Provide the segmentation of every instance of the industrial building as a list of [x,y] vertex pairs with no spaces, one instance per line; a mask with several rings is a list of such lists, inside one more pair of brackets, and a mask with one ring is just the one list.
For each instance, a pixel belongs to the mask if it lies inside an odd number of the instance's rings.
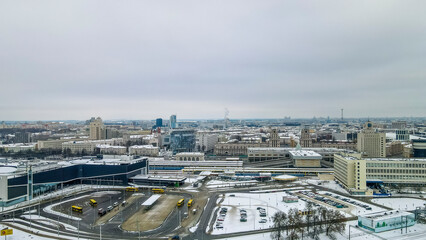
[[147,173],[147,158],[140,158],[134,159],[131,157],[124,158],[120,159],[78,159],[70,161],[54,162],[41,161],[31,165],[19,163],[8,163],[12,166],[19,165],[15,167],[2,166],[0,170],[0,206],[9,206],[25,200],[31,199],[35,196],[55,189],[62,188],[69,185],[80,184],[122,185],[123,186],[127,185],[130,177],[143,173]]
[[396,210],[391,211],[387,211],[372,213],[364,215],[358,216],[358,226],[368,229],[377,233],[397,229],[404,228],[412,226],[416,224],[415,215],[409,212],[403,212]]

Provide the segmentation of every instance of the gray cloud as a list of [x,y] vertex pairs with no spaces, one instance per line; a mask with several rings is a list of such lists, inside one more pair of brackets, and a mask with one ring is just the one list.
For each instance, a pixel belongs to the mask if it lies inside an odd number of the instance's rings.
[[425,116],[426,102],[423,94],[426,87],[424,64],[426,56],[426,21],[423,11],[426,5],[423,1],[355,1],[351,2],[325,1],[294,2],[290,1],[213,1],[209,2],[189,1],[163,1],[159,2],[131,1],[50,1],[44,2],[22,1],[1,1],[0,6],[0,81],[1,86],[0,105],[1,119],[8,120],[83,119],[96,115],[108,118],[152,119],[158,116],[167,117],[174,112],[181,118],[222,118],[225,106],[230,110],[232,118],[260,117],[284,117],[338,116],[343,106],[347,116]]

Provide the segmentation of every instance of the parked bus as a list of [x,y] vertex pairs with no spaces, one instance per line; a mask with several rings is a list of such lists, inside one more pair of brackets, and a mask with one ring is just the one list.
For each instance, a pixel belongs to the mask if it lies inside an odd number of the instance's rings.
[[134,187],[126,187],[126,191],[129,192],[137,192],[138,190],[138,188]]
[[178,208],[179,207],[183,205],[184,203],[184,199],[180,199],[177,203]]
[[163,193],[164,193],[164,189],[153,188],[152,191],[152,192],[156,194]]
[[188,207],[191,207],[193,203],[193,199],[190,199],[187,204]]
[[89,202],[92,207],[93,207],[97,206],[97,202],[93,199],[90,199]]
[[303,211],[299,210],[298,213],[298,214],[303,216],[307,215],[311,215],[314,213],[311,211]]
[[73,204],[72,209],[72,211],[79,212],[77,213],[82,213],[83,212],[83,208],[82,207],[74,206]]

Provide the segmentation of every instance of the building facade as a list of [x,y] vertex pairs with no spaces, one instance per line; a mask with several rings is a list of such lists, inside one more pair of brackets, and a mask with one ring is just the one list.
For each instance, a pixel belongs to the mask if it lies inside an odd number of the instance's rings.
[[182,153],[177,153],[175,157],[176,157],[176,160],[181,161],[204,161],[204,153],[198,152],[180,152]]
[[370,157],[386,157],[386,133],[378,132],[373,128],[373,124],[370,122],[366,122],[363,129],[358,135],[357,146],[357,150],[363,154],[363,156]]
[[103,129],[104,127],[102,119],[99,116],[98,118],[91,120],[90,124],[89,125],[90,134],[89,138],[92,140],[98,140],[103,139]]
[[346,189],[353,194],[363,195],[367,192],[366,179],[366,160],[362,159],[360,154],[345,154],[342,153],[334,155],[334,159],[335,179]]
[[263,147],[267,147],[268,145],[264,143],[218,143],[217,145],[216,143],[214,150],[214,154],[218,156],[247,156],[248,152],[248,148]]
[[170,125],[170,129],[174,129],[177,128],[177,120],[176,115],[172,115],[171,114],[169,123]]
[[181,152],[193,152],[195,149],[196,139],[195,130],[189,129],[176,129],[171,131],[170,136],[170,148],[174,154]]
[[310,129],[305,127],[301,130],[300,145],[301,147],[310,148],[312,147],[312,140],[310,134]]
[[153,157],[157,157],[159,154],[159,147],[157,147],[150,145],[135,145],[129,147],[129,154],[131,155],[148,156]]
[[278,134],[278,130],[276,129],[272,129],[270,133],[269,146],[270,147],[280,147],[280,138]]
[[422,158],[426,158],[426,139],[413,139],[412,142],[412,146],[413,156],[415,157]]
[[215,145],[218,141],[218,137],[217,134],[214,134],[206,132],[197,132],[196,139],[196,146],[197,151],[202,152],[208,152],[214,150]]

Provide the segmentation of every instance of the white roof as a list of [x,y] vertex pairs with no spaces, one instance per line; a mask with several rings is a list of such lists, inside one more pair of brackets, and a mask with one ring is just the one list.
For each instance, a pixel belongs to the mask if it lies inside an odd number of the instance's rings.
[[313,151],[303,150],[296,150],[294,151],[289,151],[290,154],[293,159],[321,159],[322,157],[321,155]]
[[160,194],[155,194],[153,195],[143,203],[142,202],[142,206],[150,206],[154,204],[161,196]]
[[397,218],[397,217],[413,215],[413,213],[405,212],[403,211],[394,210],[390,211],[385,211],[373,213],[362,215],[359,217],[371,219],[376,221],[385,220],[383,219]]

